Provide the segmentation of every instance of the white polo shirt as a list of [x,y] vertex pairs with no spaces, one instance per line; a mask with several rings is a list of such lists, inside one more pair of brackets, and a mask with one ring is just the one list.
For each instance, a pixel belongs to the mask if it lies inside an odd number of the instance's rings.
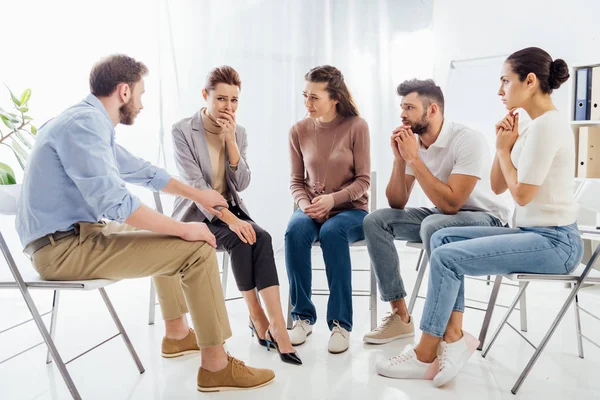
[[516,205],[515,216],[515,226],[522,227],[528,227],[563,226],[572,224],[576,221],[579,208],[574,198],[575,177],[575,147],[573,131],[564,118],[557,110],[547,112],[534,120],[521,132],[511,152],[511,160],[518,173],[518,182],[540,186],[532,201],[523,207]]
[[[419,149],[419,156],[432,174],[446,185],[450,175],[455,174],[474,176],[480,179],[461,209],[486,212],[498,218],[503,224],[507,224],[510,217],[511,209],[505,198],[494,194],[491,189],[490,176],[492,161],[488,145],[482,134],[464,125],[448,121],[444,121],[439,135],[436,141],[426,150],[422,145]],[[406,165],[406,174],[415,176],[411,167]]]

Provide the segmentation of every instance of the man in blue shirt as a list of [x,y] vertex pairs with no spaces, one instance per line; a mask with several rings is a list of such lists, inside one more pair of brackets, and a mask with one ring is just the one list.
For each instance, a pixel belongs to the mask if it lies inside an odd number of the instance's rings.
[[[170,177],[167,172],[131,154],[116,143],[114,127],[119,123],[131,125],[143,107],[141,99],[144,89],[144,77],[148,71],[145,65],[125,55],[114,55],[97,62],[90,74],[91,94],[83,101],[69,108],[40,129],[26,168],[24,182],[18,206],[16,225],[25,253],[31,257],[34,267],[43,278],[50,280],[115,279],[115,280],[153,276],[167,332],[162,345],[162,355],[168,358],[201,351],[202,364],[198,373],[198,390],[205,391],[252,388],[265,385],[274,379],[274,371],[249,367],[224,352],[223,342],[232,336],[221,287],[215,249],[215,238],[204,223],[182,223],[159,213],[146,206],[126,189],[126,182],[187,198],[211,212],[220,214],[216,208],[227,207],[225,199],[216,191],[196,189]],[[189,308],[195,331],[189,328],[184,317]]]

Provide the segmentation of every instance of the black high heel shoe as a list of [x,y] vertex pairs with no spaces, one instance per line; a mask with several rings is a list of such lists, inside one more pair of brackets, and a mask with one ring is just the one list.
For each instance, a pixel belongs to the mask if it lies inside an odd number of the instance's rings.
[[[253,319],[249,319],[250,324],[248,327],[250,328],[253,337],[256,335],[257,340],[260,346],[268,347],[267,340],[263,339],[260,338],[252,320]],[[271,343],[271,345],[270,346],[274,348]]]
[[281,353],[278,345],[273,336],[268,329],[267,334],[272,340],[265,338],[266,343],[270,346],[267,346],[267,350],[270,351],[270,347],[275,348],[279,354],[280,358],[283,362],[295,365],[302,365],[302,361],[296,352],[290,353]]

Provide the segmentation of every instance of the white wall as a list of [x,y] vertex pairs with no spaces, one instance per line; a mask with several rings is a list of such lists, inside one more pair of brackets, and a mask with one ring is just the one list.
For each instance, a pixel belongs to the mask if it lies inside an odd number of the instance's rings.
[[[537,46],[543,48],[556,58],[563,58],[569,65],[593,62],[600,62],[600,47],[597,42],[599,31],[600,0],[572,0],[568,2],[561,0],[434,0],[433,27],[436,44],[434,75],[440,84],[445,84],[448,74],[450,61],[468,58],[507,54],[528,46]],[[556,104],[564,108],[566,104]]]

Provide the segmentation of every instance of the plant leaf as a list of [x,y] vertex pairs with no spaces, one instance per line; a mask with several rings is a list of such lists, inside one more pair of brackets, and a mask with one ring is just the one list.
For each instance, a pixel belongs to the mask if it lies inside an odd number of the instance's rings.
[[0,164],[0,185],[3,185],[16,184],[16,180],[15,177],[14,172],[11,167],[5,164],[1,163]]
[[12,100],[15,105],[19,107],[21,106],[21,102],[13,93],[10,88],[6,85],[5,85],[7,89],[8,89],[11,96]]
[[35,136],[37,135],[37,128],[35,126],[31,125],[31,134]]
[[23,132],[27,132],[24,130],[19,130],[14,132],[20,141],[27,149],[31,150],[32,148],[32,144],[28,138],[28,137],[23,134]]
[[21,101],[21,105],[26,105],[29,100],[31,96],[31,89],[27,88],[23,93],[20,100]]
[[20,107],[19,110],[20,112],[25,113],[29,111],[29,108],[27,107]]
[[[11,150],[12,148],[14,154],[22,169],[23,171],[25,168],[25,161],[14,148],[11,147]],[[14,140],[13,143],[14,145]]]
[[25,122],[33,120],[33,118],[29,116],[23,116],[24,123]]
[[2,115],[0,115],[0,118],[5,125],[10,129],[14,131],[16,128],[14,124],[9,119]]
[[19,142],[13,139],[12,143],[13,149],[17,151],[24,161],[27,160],[28,156],[28,155],[27,151],[23,148]]

